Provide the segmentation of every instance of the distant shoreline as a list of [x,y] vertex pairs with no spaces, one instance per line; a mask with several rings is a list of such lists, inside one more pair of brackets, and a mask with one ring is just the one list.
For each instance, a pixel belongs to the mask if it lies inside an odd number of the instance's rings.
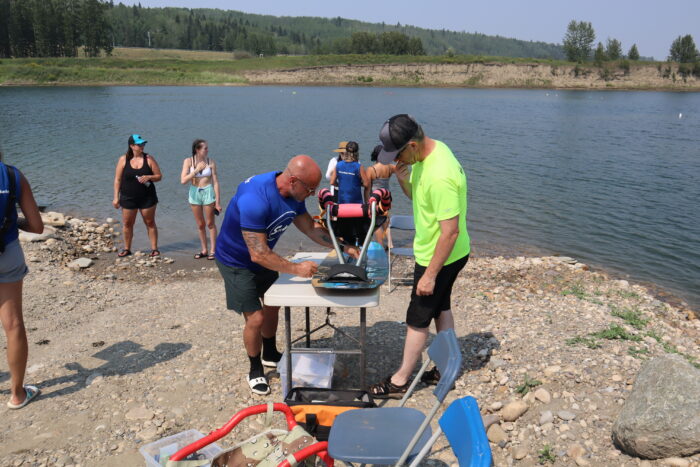
[[197,60],[192,54],[179,56],[173,51],[160,50],[160,55],[130,50],[117,51],[113,57],[91,59],[79,58],[7,59],[0,61],[0,86],[248,86],[271,85],[304,86],[419,87],[454,88],[586,90],[675,91],[700,92],[700,79],[695,70],[686,65],[667,62],[635,62],[624,60],[597,65],[590,63],[578,65],[563,61],[470,56],[440,57],[336,55],[320,56],[296,56],[240,59],[224,58],[213,60],[208,54]]

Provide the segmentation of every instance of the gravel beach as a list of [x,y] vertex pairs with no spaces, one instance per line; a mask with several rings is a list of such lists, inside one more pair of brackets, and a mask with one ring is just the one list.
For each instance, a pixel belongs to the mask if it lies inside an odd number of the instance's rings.
[[[113,221],[72,219],[55,214],[50,222],[55,226],[43,240],[28,238],[22,243],[30,270],[24,285],[24,316],[29,338],[29,360],[26,383],[39,385],[43,394],[22,410],[13,411],[0,404],[0,466],[144,466],[139,446],[191,428],[206,433],[223,425],[237,410],[250,405],[283,399],[277,373],[269,373],[272,389],[270,396],[253,396],[244,380],[249,365],[242,344],[243,318],[225,309],[224,286],[212,261],[174,261],[166,256],[153,260],[139,253],[125,260],[116,258],[114,243],[120,226]],[[488,431],[495,465],[700,466],[700,454],[680,459],[642,460],[626,455],[612,444],[611,429],[645,360],[672,352],[697,365],[700,361],[700,321],[695,311],[660,301],[644,287],[608,277],[569,257],[480,257],[475,253],[455,284],[452,305],[464,361],[463,371],[446,402],[471,394],[477,399]],[[390,292],[382,286],[380,307],[368,309],[368,382],[380,380],[399,365],[405,329],[403,322],[411,289],[403,285]],[[355,386],[357,379],[357,359],[337,357],[333,387]],[[447,442],[441,438],[424,464],[428,465],[458,465]],[[348,343],[330,328],[314,335],[314,347],[342,347]],[[222,447],[230,446],[261,429],[260,419],[219,441]],[[351,334],[358,332],[358,319],[355,312],[338,312],[332,322]],[[433,400],[431,389],[421,385],[408,405],[426,411]],[[9,397],[9,375],[4,355],[0,367],[0,395]],[[313,308],[314,323],[320,323],[326,312]],[[281,319],[277,346],[282,350],[284,326]],[[299,335],[302,321],[296,318],[293,332]],[[73,262],[84,256],[84,264]]]

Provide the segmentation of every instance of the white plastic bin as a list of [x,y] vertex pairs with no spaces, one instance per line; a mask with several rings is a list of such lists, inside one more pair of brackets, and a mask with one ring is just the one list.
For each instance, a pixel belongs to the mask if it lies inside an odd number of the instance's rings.
[[[182,448],[204,437],[202,433],[197,430],[190,429],[145,445],[138,450],[146,460],[146,466],[151,467],[161,467],[159,460],[161,456],[170,456]],[[213,443],[202,448],[199,452],[205,455],[207,459],[212,459],[218,455],[222,450],[217,444]]]
[[[300,351],[296,351],[292,353],[292,360],[293,374],[292,387],[304,387],[331,388],[332,381],[336,356],[331,349],[315,349],[325,353],[315,353]],[[286,384],[288,376],[286,368],[286,351],[278,364],[278,368],[281,383],[282,393],[286,391]]]

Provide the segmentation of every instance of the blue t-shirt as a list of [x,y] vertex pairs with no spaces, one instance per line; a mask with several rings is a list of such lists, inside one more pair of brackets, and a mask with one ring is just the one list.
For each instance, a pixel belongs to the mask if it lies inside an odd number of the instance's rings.
[[245,268],[254,271],[259,271],[264,268],[251,260],[248,248],[242,236],[242,230],[265,233],[269,248],[273,249],[279,238],[289,226],[296,216],[307,212],[304,201],[298,202],[292,197],[286,198],[280,195],[276,183],[276,176],[281,172],[268,172],[268,173],[252,176],[240,184],[235,195],[229,203],[216,243],[216,258],[222,263],[229,266]]
[[336,166],[336,176],[338,187],[338,200],[339,204],[358,203],[363,203],[362,192],[362,182],[359,162],[353,162],[339,161]]
[[19,172],[15,167],[7,166],[0,161],[0,227],[3,223],[6,215],[10,217],[11,223],[8,230],[4,235],[5,246],[18,238],[19,234],[17,223],[18,217],[16,207],[13,205],[8,213],[7,210],[8,197],[10,196],[10,183],[8,175],[9,170],[14,170],[15,186],[15,197],[18,202],[20,198],[20,176]]

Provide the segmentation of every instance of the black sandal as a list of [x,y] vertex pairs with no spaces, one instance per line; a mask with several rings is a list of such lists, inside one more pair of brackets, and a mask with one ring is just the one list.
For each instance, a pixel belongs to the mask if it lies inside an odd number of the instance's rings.
[[152,250],[149,256],[150,257],[152,258],[157,257],[161,255],[160,251],[157,249],[153,249],[155,250]]
[[440,380],[440,373],[438,369],[434,366],[431,370],[424,372],[421,378],[421,382],[427,385],[437,385]]
[[133,253],[128,249],[123,249],[118,253],[118,257],[124,257],[129,256]]
[[197,259],[201,259],[207,257],[207,252],[199,252],[193,256],[195,257],[193,258]]
[[215,260],[215,253],[209,253],[211,254],[207,255],[207,260]]
[[409,387],[409,382],[401,386],[397,386],[391,382],[391,375],[379,383],[374,384],[369,387],[369,392],[374,398],[383,399],[401,399],[407,391]]

